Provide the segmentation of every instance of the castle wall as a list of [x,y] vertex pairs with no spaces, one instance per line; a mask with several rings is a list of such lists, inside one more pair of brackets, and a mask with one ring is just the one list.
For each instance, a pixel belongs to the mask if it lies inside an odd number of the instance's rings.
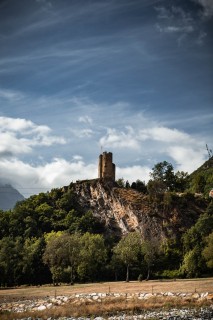
[[100,178],[101,180],[102,176],[102,167],[103,159],[102,161],[103,156],[101,155],[100,154],[99,159],[98,174],[98,178]]
[[110,152],[103,152],[103,154],[99,156],[99,160],[98,175],[99,178],[105,178],[112,179],[114,182],[115,180],[115,165],[116,164],[112,163],[112,153]]

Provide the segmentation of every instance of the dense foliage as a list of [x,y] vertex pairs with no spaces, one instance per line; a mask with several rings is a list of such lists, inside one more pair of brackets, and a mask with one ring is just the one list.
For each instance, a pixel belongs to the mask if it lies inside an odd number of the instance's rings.
[[[121,239],[109,236],[104,227],[94,216],[91,211],[86,211],[81,207],[73,190],[72,183],[67,189],[54,189],[49,192],[36,195],[18,203],[12,211],[0,211],[0,286],[11,286],[23,284],[35,284],[68,282],[72,284],[77,281],[85,282],[89,281],[133,279],[141,278],[146,279],[150,277],[194,277],[211,274],[213,267],[213,200],[207,199],[208,205],[205,211],[185,233],[185,231],[176,238],[170,235],[171,228],[175,227],[175,220],[164,226],[168,232],[168,236],[163,242],[158,239],[142,240],[140,234],[136,232],[131,232]],[[165,212],[170,210],[171,205],[176,201],[179,193],[194,187],[195,180],[197,186],[195,192],[208,190],[205,185],[209,178],[205,176],[203,182],[200,171],[191,181],[187,173],[181,172],[174,173],[173,166],[165,161],[155,166],[151,174],[151,179],[147,185],[139,179],[131,185],[122,179],[117,182],[122,188],[131,188],[148,196],[152,205],[156,205]],[[186,193],[181,201],[184,209],[186,201],[193,201],[193,195]]]

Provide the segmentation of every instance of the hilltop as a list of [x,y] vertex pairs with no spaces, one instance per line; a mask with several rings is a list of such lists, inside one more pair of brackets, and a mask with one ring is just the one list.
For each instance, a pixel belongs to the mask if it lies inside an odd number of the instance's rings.
[[208,195],[211,189],[213,189],[213,157],[210,157],[205,163],[192,173],[190,174],[189,179],[189,191],[193,192],[202,193],[205,195]]

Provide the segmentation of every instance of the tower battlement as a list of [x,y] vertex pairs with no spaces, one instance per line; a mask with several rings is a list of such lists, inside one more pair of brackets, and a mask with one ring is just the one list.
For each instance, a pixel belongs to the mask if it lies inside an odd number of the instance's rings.
[[113,156],[111,152],[103,152],[99,157],[98,175],[98,176],[100,179],[103,178],[111,179],[111,180],[115,181],[115,164],[112,162]]

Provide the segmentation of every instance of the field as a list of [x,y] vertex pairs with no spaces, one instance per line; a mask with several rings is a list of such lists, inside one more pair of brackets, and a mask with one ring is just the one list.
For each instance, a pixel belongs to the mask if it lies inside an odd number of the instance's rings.
[[4,289],[0,289],[0,303],[4,302],[8,302],[21,300],[35,298],[40,298],[50,296],[70,295],[76,293],[110,293],[108,292],[119,293],[121,292],[126,293],[132,293],[145,292],[149,293],[172,292],[182,292],[186,293],[195,292],[201,293],[202,292],[206,292],[213,293],[213,278],[209,278],[207,279],[179,280],[171,281],[141,281],[143,282],[134,281],[126,283],[127,282],[111,282],[88,284],[77,284],[73,286],[63,285],[55,287],[53,286],[29,287],[12,288]]

